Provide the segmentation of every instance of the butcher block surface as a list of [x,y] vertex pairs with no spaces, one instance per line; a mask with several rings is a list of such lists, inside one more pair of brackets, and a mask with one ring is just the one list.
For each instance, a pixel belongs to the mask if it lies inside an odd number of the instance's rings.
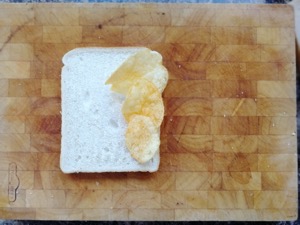
[[[156,4],[0,4],[0,217],[7,219],[72,220],[295,220],[297,216],[297,173],[296,108],[294,18],[293,9],[286,5]],[[60,72],[62,65],[61,60],[64,54],[74,48],[88,46],[146,46],[161,53],[170,75],[169,83],[163,94],[165,106],[165,116],[161,129],[161,163],[158,173],[63,174],[59,167],[61,128]]]

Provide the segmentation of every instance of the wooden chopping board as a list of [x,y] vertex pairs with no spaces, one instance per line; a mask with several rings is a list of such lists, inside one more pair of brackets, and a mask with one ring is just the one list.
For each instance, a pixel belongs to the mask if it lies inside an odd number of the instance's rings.
[[[293,9],[286,5],[154,4],[0,4],[0,180],[0,218],[11,219],[72,220],[295,220],[297,216],[297,163],[294,22]],[[68,51],[76,47],[97,46],[128,46],[133,45],[147,46],[160,52],[170,73],[170,79],[164,94],[166,113],[161,132],[161,163],[159,172],[151,174],[146,173],[78,174],[68,175],[62,174],[59,168],[61,117],[60,82],[61,58]]]

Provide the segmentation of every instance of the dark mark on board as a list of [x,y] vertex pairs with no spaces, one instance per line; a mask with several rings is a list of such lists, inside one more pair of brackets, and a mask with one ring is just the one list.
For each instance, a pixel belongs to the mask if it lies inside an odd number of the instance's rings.
[[33,20],[30,20],[17,27],[17,29],[9,35],[0,48],[0,53],[4,48],[8,43],[9,43],[16,33],[17,33],[25,27],[23,26],[25,26]]
[[17,174],[17,164],[13,162],[9,164],[8,177],[9,178],[8,183],[8,198],[9,202],[15,202],[17,198],[17,194],[20,183],[20,180]]

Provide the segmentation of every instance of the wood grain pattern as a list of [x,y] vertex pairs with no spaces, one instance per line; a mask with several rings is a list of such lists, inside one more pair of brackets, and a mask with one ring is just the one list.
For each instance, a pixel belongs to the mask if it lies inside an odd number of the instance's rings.
[[34,26],[26,25],[21,27],[19,26],[11,26],[10,32],[11,38],[11,42],[14,43],[20,43],[24,42],[29,43],[37,43],[42,42],[42,34],[43,36],[42,30],[42,26]]
[[255,153],[257,152],[258,144],[258,140],[257,135],[215,135],[213,139],[213,143],[214,149],[215,152],[226,153]]
[[8,80],[6,79],[0,79],[0,96],[3,97],[8,96]]
[[207,116],[212,115],[212,109],[213,111],[212,105],[210,99],[200,98],[181,98],[178,97],[174,98],[165,98],[165,106],[166,110],[165,114],[169,116],[198,116],[196,115],[202,116],[200,115]]
[[[87,4],[4,4],[0,4],[0,180],[0,216],[5,219],[72,220],[157,220],[161,221],[184,220],[215,220],[239,221],[296,220],[298,211],[296,105],[294,26],[293,9],[286,5],[228,4],[119,4],[115,3]],[[61,107],[60,76],[62,65],[61,59],[66,52],[77,47],[142,46],[148,47],[161,53],[166,67],[169,72],[169,82],[163,94],[165,109],[164,121],[161,128],[160,167],[157,173],[62,174],[59,167],[61,132]]]
[[184,80],[201,80],[205,79],[206,75],[206,70],[207,66],[206,63],[196,62],[180,62],[166,61],[165,63],[168,69],[169,75],[169,80],[177,80],[175,79]]
[[38,79],[9,79],[8,88],[8,96],[11,97],[29,97],[40,96],[41,94],[41,81]]
[[1,70],[0,75],[1,79],[5,79],[22,78],[29,78],[30,74],[30,63],[25,61],[25,62],[6,61],[2,61],[1,63],[0,61],[0,68]]

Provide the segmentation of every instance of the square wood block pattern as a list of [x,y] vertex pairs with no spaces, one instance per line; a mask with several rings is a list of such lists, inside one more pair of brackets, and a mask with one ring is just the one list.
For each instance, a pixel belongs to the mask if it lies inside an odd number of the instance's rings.
[[[295,220],[297,216],[297,156],[294,16],[292,7],[285,5],[181,4],[107,4],[0,4],[0,209],[0,217],[7,219],[72,220],[249,220]],[[61,120],[60,77],[62,55],[71,49],[88,46],[146,46],[161,53],[170,75],[169,83],[163,94],[165,106],[165,116],[161,131],[161,163],[158,173],[63,174],[59,168]]]

